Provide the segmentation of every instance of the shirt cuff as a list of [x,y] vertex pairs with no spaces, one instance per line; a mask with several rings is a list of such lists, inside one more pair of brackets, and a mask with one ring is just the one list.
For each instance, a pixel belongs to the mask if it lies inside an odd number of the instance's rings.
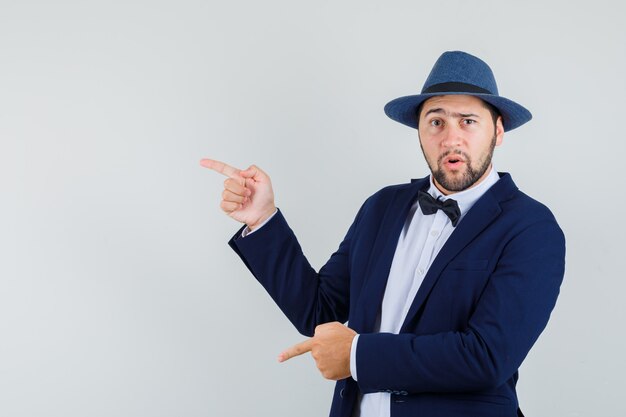
[[352,341],[350,355],[350,370],[352,378],[356,381],[357,381],[356,357],[357,342],[358,342],[359,335],[357,334],[353,339]]
[[241,235],[242,238],[247,236],[248,235],[253,233],[258,230],[262,227],[270,220],[271,220],[278,211],[278,209],[276,209],[274,213],[270,216],[260,225],[256,228],[257,229],[251,230],[246,224],[246,227],[242,230]]

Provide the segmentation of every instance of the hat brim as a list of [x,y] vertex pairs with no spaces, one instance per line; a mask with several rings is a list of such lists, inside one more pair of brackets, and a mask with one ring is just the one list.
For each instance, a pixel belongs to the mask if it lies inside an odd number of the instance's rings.
[[418,122],[416,112],[420,104],[432,97],[446,95],[470,95],[481,99],[497,108],[502,116],[503,127],[505,131],[510,131],[522,125],[532,119],[532,115],[529,110],[513,101],[500,96],[480,93],[458,92],[438,92],[434,93],[423,94],[401,97],[391,101],[385,106],[384,110],[387,116],[396,121],[410,127],[417,129]]

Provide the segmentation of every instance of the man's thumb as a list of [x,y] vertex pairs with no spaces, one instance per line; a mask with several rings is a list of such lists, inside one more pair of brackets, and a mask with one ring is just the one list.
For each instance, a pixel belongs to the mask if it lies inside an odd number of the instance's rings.
[[245,178],[254,178],[260,172],[262,172],[259,168],[254,165],[251,165],[250,167],[245,170],[241,171],[240,170],[240,175],[244,177]]

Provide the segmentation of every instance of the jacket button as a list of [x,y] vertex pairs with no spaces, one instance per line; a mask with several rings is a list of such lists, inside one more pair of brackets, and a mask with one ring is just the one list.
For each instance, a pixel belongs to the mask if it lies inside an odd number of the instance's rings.
[[343,387],[340,391],[340,397],[343,398],[344,398],[344,389]]

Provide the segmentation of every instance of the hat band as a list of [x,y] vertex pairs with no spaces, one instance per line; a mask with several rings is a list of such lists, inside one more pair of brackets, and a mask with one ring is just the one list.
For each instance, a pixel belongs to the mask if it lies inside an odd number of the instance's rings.
[[422,91],[422,94],[453,92],[482,93],[485,94],[492,94],[491,92],[485,89],[478,87],[474,85],[460,82],[444,82],[446,83],[441,83],[430,86]]

